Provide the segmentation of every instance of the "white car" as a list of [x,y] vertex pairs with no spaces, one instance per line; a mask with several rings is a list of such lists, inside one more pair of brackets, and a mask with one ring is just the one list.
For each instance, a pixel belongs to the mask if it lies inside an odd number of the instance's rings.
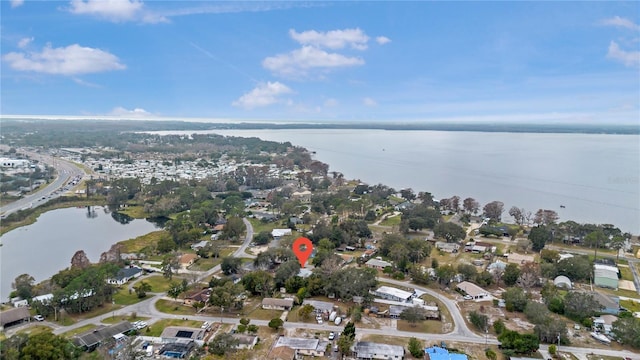
[[328,338],[328,340],[334,340],[335,338],[335,334],[334,332],[330,332]]
[[43,316],[38,314],[39,315],[35,315],[33,318],[37,321],[43,321],[46,319]]
[[465,300],[472,300],[473,298],[473,297],[469,295],[466,295],[462,298]]

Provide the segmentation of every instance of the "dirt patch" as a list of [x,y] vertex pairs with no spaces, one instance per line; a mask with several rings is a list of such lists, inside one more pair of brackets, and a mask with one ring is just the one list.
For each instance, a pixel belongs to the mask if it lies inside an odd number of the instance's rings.
[[265,245],[266,246],[259,246],[247,248],[247,252],[253,255],[257,255],[268,250],[269,247]]

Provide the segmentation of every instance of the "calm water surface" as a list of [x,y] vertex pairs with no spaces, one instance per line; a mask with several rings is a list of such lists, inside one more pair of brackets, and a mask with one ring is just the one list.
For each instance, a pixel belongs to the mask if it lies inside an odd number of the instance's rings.
[[315,158],[330,165],[330,171],[340,171],[349,179],[359,179],[370,184],[382,183],[398,189],[411,187],[414,191],[429,191],[439,198],[458,196],[475,198],[483,204],[495,200],[505,202],[505,220],[511,220],[507,210],[514,205],[533,212],[540,208],[556,210],[562,220],[593,223],[610,223],[635,234],[640,234],[640,137],[636,135],[585,134],[486,133],[476,132],[353,130],[216,130],[209,133],[245,137],[255,136],[267,140],[282,142],[288,141],[316,152]]
[[117,221],[107,209],[102,207],[70,208],[54,210],[42,214],[34,224],[16,229],[5,234],[0,239],[1,244],[0,251],[0,300],[5,302],[11,291],[11,284],[18,275],[27,273],[31,275],[39,282],[70,266],[70,261],[75,252],[83,249],[91,262],[98,262],[101,253],[109,250],[112,244],[148,233],[156,230],[156,226],[148,221],[122,218]]

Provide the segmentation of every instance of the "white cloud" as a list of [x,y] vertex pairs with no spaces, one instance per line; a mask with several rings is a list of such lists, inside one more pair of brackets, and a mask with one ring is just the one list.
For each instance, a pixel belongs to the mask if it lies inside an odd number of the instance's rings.
[[22,6],[24,4],[24,0],[11,0],[11,6],[12,8],[16,8]]
[[381,45],[388,44],[386,43],[392,42],[390,41],[392,40],[387,37],[383,36],[379,36],[377,37],[376,38],[376,42]]
[[631,20],[618,16],[614,16],[614,17],[606,19],[601,20],[600,23],[601,25],[619,27],[628,29],[633,30],[640,30],[640,25],[636,24]]
[[357,28],[355,29],[333,30],[326,32],[319,32],[314,30],[306,31],[299,33],[292,29],[289,30],[290,37],[303,45],[311,45],[317,47],[322,47],[332,49],[341,49],[347,46],[359,50],[363,50],[367,49],[367,43],[369,38],[361,29]]
[[112,116],[125,117],[137,117],[135,118],[144,117],[148,117],[153,115],[153,114],[141,108],[135,108],[130,110],[123,107],[116,107],[108,114]]
[[80,78],[74,77],[71,79],[76,83],[83,86],[94,88],[103,88],[100,85],[86,81]]
[[335,107],[339,105],[339,104],[338,100],[331,98],[330,98],[324,101],[324,107]]
[[115,22],[138,21],[152,23],[164,22],[168,20],[164,17],[147,11],[142,1],[138,0],[72,0],[70,4],[71,6],[69,10],[72,14],[94,16]]
[[18,46],[20,48],[24,48],[28,46],[34,39],[33,37],[29,38],[24,38],[20,40],[19,39]]
[[377,102],[371,98],[367,97],[364,97],[362,101],[364,105],[369,107],[373,107],[377,106]]
[[250,109],[267,106],[277,103],[290,103],[290,100],[281,99],[281,96],[287,94],[292,93],[291,89],[285,85],[279,82],[268,82],[259,84],[251,91],[243,95],[237,100],[232,103],[233,106]]
[[3,60],[7,62],[11,68],[20,71],[25,71],[45,73],[49,74],[72,75],[95,73],[116,70],[122,70],[126,68],[115,55],[99,49],[87,47],[83,47],[77,44],[70,45],[66,47],[52,48],[49,43],[39,52],[11,52],[3,56]]
[[607,58],[615,60],[621,62],[626,66],[631,67],[636,66],[640,66],[640,51],[626,51],[620,48],[620,47],[615,41],[611,41],[608,49]]
[[314,68],[327,69],[352,66],[363,65],[365,61],[358,57],[350,57],[335,53],[330,53],[312,46],[303,46],[302,48],[294,50],[288,53],[265,58],[262,63],[263,67],[277,74],[285,76],[303,76],[307,74],[308,70]]

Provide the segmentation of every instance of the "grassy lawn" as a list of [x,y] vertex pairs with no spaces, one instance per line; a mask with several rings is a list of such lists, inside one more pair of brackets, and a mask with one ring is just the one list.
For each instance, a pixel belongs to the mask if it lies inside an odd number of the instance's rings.
[[146,218],[148,214],[144,211],[144,207],[142,206],[129,206],[125,208],[118,211],[119,212],[127,215],[133,218],[138,219],[142,219]]
[[207,271],[221,263],[223,258],[231,255],[238,248],[234,248],[228,247],[230,248],[224,248],[220,250],[220,256],[217,258],[209,257],[211,258],[199,258],[194,264],[189,267],[189,270],[200,271]]
[[631,269],[627,266],[618,266],[619,269],[621,274],[621,278],[624,280],[634,281],[633,275]]
[[384,220],[380,222],[380,225],[385,226],[397,226],[400,224],[401,220],[401,216],[399,215],[395,216],[389,217]]
[[[284,311],[274,310],[263,309],[259,307],[249,313],[248,317],[252,319],[261,320],[270,320],[276,318],[280,318]],[[296,312],[298,311],[293,310]]]
[[139,299],[134,291],[129,292],[128,288],[126,286],[119,289],[113,296],[113,300],[117,305],[121,305],[125,306],[134,304],[141,301],[146,298]]
[[629,300],[621,300],[620,302],[620,306],[625,308],[631,312],[640,312],[640,303]]
[[253,218],[248,218],[249,222],[251,223],[254,230],[254,234],[257,234],[263,231],[266,231],[271,232],[273,229],[278,227],[278,222],[274,222],[264,223],[261,221],[257,219]]
[[[67,318],[72,318],[72,324],[80,320],[88,319],[114,311],[123,307],[119,304],[114,305],[110,303],[106,303],[101,306],[96,308],[92,311],[79,314],[72,314],[64,315],[62,319],[63,322],[68,321]],[[64,323],[64,325],[70,325],[65,323]]]
[[32,335],[48,332],[51,332],[52,329],[50,327],[42,325],[34,325],[36,326],[31,326],[17,331],[17,333],[22,333]]
[[623,359],[621,357],[617,357],[601,355],[587,355],[587,358],[590,360],[619,360]]
[[621,296],[638,299],[640,298],[640,296],[637,292],[633,291],[620,289],[616,291],[616,290],[609,289],[603,288],[598,288],[598,291],[616,296]]
[[154,246],[162,237],[169,236],[168,232],[164,230],[159,230],[131,239],[119,242],[118,244],[124,245],[122,252],[127,253],[135,253],[139,252],[143,249],[150,246]]
[[161,275],[154,275],[145,278],[139,281],[144,281],[150,285],[152,290],[150,291],[156,293],[165,292],[169,290],[170,284],[172,282],[180,283],[182,280],[182,278],[173,276],[171,281],[170,281]]
[[87,325],[65,332],[60,335],[70,338],[76,335],[81,334],[90,330],[96,327],[98,325],[92,324],[87,324]]
[[162,332],[166,327],[171,326],[180,326],[194,328],[200,328],[204,322],[200,321],[193,320],[171,319],[162,319],[153,324],[148,327],[149,330],[143,330],[141,335],[148,336],[160,336]]
[[184,315],[195,315],[195,309],[191,306],[183,305],[182,302],[163,299],[161,299],[155,303],[156,309],[161,312],[169,314]]
[[423,333],[430,333],[439,334],[443,333],[442,330],[442,322],[435,320],[426,320],[415,324],[411,324],[404,320],[397,320],[397,329],[401,331],[405,331]]

